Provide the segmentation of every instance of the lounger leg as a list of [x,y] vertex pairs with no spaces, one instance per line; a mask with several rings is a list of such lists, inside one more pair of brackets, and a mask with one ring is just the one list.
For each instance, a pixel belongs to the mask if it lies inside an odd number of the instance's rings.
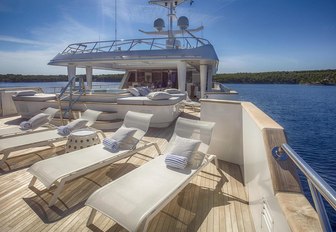
[[5,163],[8,157],[10,152],[4,152],[3,154],[3,158],[1,159],[0,164]]
[[215,164],[217,169],[219,169],[218,159],[216,155],[215,160]]
[[158,145],[156,144],[158,143],[153,143],[153,144],[155,147],[159,155],[161,155],[161,151]]
[[88,226],[94,223],[93,222],[93,221],[97,211],[96,209],[92,209],[92,210],[89,217],[86,225]]
[[30,182],[28,186],[29,188],[34,186],[35,183],[37,179],[37,177],[33,176],[33,177]]
[[48,206],[50,207],[54,205],[56,202],[59,194],[63,188],[65,183],[65,182],[66,181],[62,180],[57,187],[53,195],[51,200],[50,201]]

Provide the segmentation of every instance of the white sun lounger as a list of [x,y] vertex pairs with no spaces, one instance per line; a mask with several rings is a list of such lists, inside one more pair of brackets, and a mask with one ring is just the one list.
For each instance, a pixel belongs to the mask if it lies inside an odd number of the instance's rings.
[[129,150],[121,150],[114,153],[104,148],[102,144],[95,145],[90,147],[75,151],[38,162],[31,166],[27,171],[34,176],[30,182],[29,187],[33,186],[37,178],[47,189],[56,184],[57,187],[49,204],[49,206],[55,205],[58,195],[61,191],[65,183],[66,182],[78,177],[86,174],[132,155],[139,151],[154,145],[159,153],[160,153],[159,147],[154,143],[149,143],[142,140],[149,127],[150,121],[153,115],[151,114],[138,113],[129,111],[126,115],[122,126],[129,128],[134,128],[137,130],[133,136],[135,139],[143,144],[136,146]]
[[[37,132],[20,135],[13,137],[4,138],[0,139],[0,154],[4,155],[0,161],[0,164],[5,162],[9,156],[11,152],[17,151],[29,148],[36,147],[45,146],[49,146],[53,149],[55,147],[54,143],[60,141],[64,140],[68,137],[58,134],[57,129],[51,129],[47,130],[44,130],[40,132]],[[80,118],[88,120],[87,126],[90,126],[95,123],[96,120],[101,112],[87,109]]]
[[93,208],[87,223],[87,225],[92,224],[97,211],[102,213],[130,231],[146,231],[149,221],[181,191],[211,160],[215,159],[217,166],[217,158],[213,155],[205,155],[211,140],[212,130],[215,123],[197,121],[179,118],[176,124],[174,133],[166,149],[167,152],[171,147],[176,135],[187,138],[199,139],[202,142],[198,150],[198,156],[205,159],[195,159],[194,167],[188,165],[186,169],[175,169],[167,168],[165,162],[166,155],[159,156],[140,167],[121,177],[109,184],[101,188],[91,195],[85,204]]
[[55,127],[49,123],[54,118],[55,114],[60,110],[50,107],[47,108],[47,109],[42,112],[42,113],[49,114],[50,116],[48,119],[48,123],[44,124],[44,125],[37,128],[25,130],[22,129],[18,126],[7,128],[0,129],[0,138],[15,136],[21,134],[25,134],[43,130],[47,130]]

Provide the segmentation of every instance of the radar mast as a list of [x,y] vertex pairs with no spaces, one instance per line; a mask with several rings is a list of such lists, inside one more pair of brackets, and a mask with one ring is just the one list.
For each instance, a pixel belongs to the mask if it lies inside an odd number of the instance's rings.
[[193,37],[196,37],[191,33],[193,32],[197,32],[203,30],[203,26],[193,29],[188,29],[189,25],[189,20],[186,16],[181,16],[177,21],[177,26],[178,26],[180,30],[174,30],[173,27],[173,23],[174,19],[177,19],[176,12],[176,7],[183,3],[189,1],[190,5],[194,2],[191,0],[150,0],[148,4],[154,4],[163,7],[167,8],[169,12],[168,15],[168,30],[162,30],[165,26],[164,20],[161,18],[156,19],[154,22],[154,27],[155,27],[157,31],[149,31],[138,30],[141,32],[150,35],[164,35],[168,36],[168,41],[170,41],[174,40],[175,35],[185,34],[183,33],[186,32]]

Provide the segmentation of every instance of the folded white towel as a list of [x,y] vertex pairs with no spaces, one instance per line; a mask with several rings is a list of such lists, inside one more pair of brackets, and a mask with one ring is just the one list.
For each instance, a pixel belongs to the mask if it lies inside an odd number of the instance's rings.
[[171,154],[167,154],[166,159],[165,157],[165,162],[167,166],[176,168],[181,169],[183,169],[187,166],[188,162],[188,158],[184,156],[182,156]]
[[105,138],[104,137],[103,142],[104,147],[113,152],[117,152],[119,148],[119,142],[111,138]]
[[32,124],[31,123],[27,121],[24,121],[20,123],[20,128],[23,130],[27,130],[32,128]]
[[58,130],[58,134],[63,135],[61,136],[66,136],[70,134],[71,132],[71,131],[68,126],[60,126],[56,129]]

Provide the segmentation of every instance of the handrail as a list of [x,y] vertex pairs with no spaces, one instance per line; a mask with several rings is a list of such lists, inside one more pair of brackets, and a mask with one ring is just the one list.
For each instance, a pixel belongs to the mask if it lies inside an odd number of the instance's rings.
[[310,189],[313,199],[316,210],[318,214],[323,231],[332,231],[330,223],[327,215],[325,209],[321,196],[322,195],[325,200],[331,205],[335,211],[336,209],[336,192],[329,184],[325,182],[323,178],[310,167],[288,144],[282,144],[280,149],[278,146],[273,149],[273,156],[280,160],[284,160],[287,155],[307,178]]
[[[73,76],[75,77],[72,77],[64,88],[63,87],[60,93],[57,97],[59,107],[60,111],[60,116],[62,124],[63,124],[63,118],[61,101],[67,98],[68,98],[68,107],[64,113],[65,116],[67,113],[71,114],[73,105],[77,102],[82,95],[85,94],[85,88],[84,81],[83,77],[79,77]],[[79,88],[76,92],[76,81],[78,79],[79,84]],[[74,99],[73,100],[73,96],[75,93],[79,93],[79,95]],[[65,94],[67,90],[68,89],[69,89],[68,96],[63,97]]]
[[[169,48],[170,49],[187,49],[196,48],[204,45],[211,44],[208,40],[192,36],[193,37],[176,37],[172,39],[164,38],[148,38],[140,39],[120,40],[100,41],[88,42],[76,43],[68,45],[66,49],[63,50],[62,55],[69,54],[97,53],[102,52],[120,51],[143,50],[160,50]],[[180,41],[186,41],[186,45],[182,47]]]

